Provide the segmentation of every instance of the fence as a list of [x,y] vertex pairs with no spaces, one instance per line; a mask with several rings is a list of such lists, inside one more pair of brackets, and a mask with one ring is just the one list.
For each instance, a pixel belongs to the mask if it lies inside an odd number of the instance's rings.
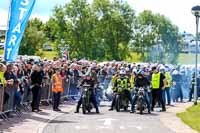
[[[30,104],[32,100],[32,93],[30,84],[23,81],[22,83],[23,85],[23,92],[19,91],[18,86],[17,84],[11,85],[7,85],[6,87],[0,86],[0,117],[6,120],[8,120],[9,114],[15,113],[19,118],[22,114],[22,110],[25,111],[29,111]],[[62,99],[65,100],[65,99],[70,100],[77,100],[81,95],[81,89],[77,89],[77,87],[83,79],[81,78],[75,79],[72,77],[67,80],[63,80],[63,85],[64,91],[62,95]],[[52,94],[51,87],[52,85],[50,79],[44,79],[43,82],[42,87],[40,91],[40,100],[42,104],[49,105],[52,103]],[[99,76],[98,78],[100,79],[100,84],[102,84],[103,88],[104,91],[111,86],[109,84],[111,79],[103,77],[103,78]],[[187,86],[185,82],[181,82],[181,87],[183,91],[183,96],[188,97],[189,90],[189,86],[188,84]],[[177,88],[176,87],[172,87],[171,89],[171,93],[172,99],[176,93]],[[101,96],[102,91],[97,91]]]
[[[19,90],[17,84],[11,85],[7,85],[6,87],[0,86],[0,117],[4,119],[5,120],[9,120],[9,115],[14,113],[15,114],[20,117],[22,114],[22,110],[26,111],[30,111],[29,107],[30,107],[32,100],[32,92],[30,84],[27,84],[27,83],[23,81],[22,83],[23,91]],[[71,100],[77,100],[73,98],[75,97],[80,97],[80,91],[81,90],[77,89],[77,86],[82,79],[75,80],[72,78],[71,78],[68,80],[63,81],[64,92],[63,93],[61,98],[64,100],[66,99]],[[50,79],[44,79],[39,94],[40,99],[40,103],[44,105],[50,105],[52,102],[52,94],[51,87],[52,85]]]

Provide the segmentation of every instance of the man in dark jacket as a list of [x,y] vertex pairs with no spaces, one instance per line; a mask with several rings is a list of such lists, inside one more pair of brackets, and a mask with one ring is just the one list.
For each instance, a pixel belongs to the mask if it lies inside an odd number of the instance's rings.
[[[91,77],[88,73],[85,77],[85,79],[81,82],[80,86],[81,86],[85,85],[83,84],[90,85],[90,87],[89,91],[91,92],[90,95],[90,101],[94,106],[96,110],[96,113],[99,114],[99,110],[97,104],[95,90],[94,89],[95,83],[94,79],[93,81]],[[76,108],[76,112],[74,113],[79,113],[79,109],[82,103],[82,95],[78,102],[78,104]]]
[[34,65],[32,69],[31,78],[31,85],[33,97],[32,100],[32,105],[31,103],[32,108],[32,112],[38,111],[42,111],[39,109],[39,105],[41,96],[41,88],[42,82],[44,75],[44,74],[39,65]]
[[144,87],[145,91],[145,101],[147,105],[148,111],[148,113],[151,113],[150,108],[150,102],[147,91],[147,88],[149,85],[150,84],[147,78],[145,77],[144,76],[144,72],[140,71],[142,72],[139,72],[137,76],[135,81],[136,93],[133,97],[132,101],[132,105],[131,112],[129,113],[134,113],[135,111],[135,104],[138,98],[137,94],[138,92],[138,88],[143,87]]

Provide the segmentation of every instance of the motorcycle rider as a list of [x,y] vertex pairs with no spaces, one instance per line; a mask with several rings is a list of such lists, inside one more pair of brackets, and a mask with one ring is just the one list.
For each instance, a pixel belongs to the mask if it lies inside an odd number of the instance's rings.
[[147,105],[148,111],[148,113],[151,113],[150,102],[149,100],[147,88],[150,83],[149,83],[148,79],[144,76],[144,72],[143,71],[139,71],[136,77],[135,84],[136,91],[135,89],[135,95],[133,97],[131,107],[131,112],[129,113],[135,113],[135,104],[138,98],[137,94],[138,90],[137,88],[142,87],[145,89],[145,101]]
[[[99,114],[99,111],[96,99],[95,88],[94,90],[95,86],[95,81],[91,78],[90,74],[86,74],[85,79],[81,82],[80,86],[83,86],[85,84],[90,85],[90,87],[89,91],[91,91],[90,100],[91,102],[94,106],[96,110],[96,113]],[[74,113],[79,113],[79,109],[82,103],[82,95],[78,102],[76,109],[76,112]]]
[[120,70],[119,74],[119,78],[118,76],[114,83],[114,87],[112,88],[115,88],[113,101],[112,102],[111,109],[110,107],[109,111],[112,111],[114,107],[116,99],[116,94],[118,91],[118,89],[117,89],[119,86],[123,88],[125,90],[123,90],[125,95],[129,100],[131,103],[131,95],[129,90],[128,89],[130,85],[129,86],[130,82],[128,78],[127,76],[126,78],[126,71],[122,70]]

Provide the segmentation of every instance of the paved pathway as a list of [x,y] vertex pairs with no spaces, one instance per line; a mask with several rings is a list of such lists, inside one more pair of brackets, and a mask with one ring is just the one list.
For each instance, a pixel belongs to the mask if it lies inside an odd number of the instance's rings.
[[71,133],[132,133],[130,132],[139,133],[162,133],[172,133],[176,133],[167,127],[161,122],[160,117],[161,112],[154,112],[151,114],[146,114],[142,115],[138,114],[131,114],[128,112],[124,112],[108,111],[108,107],[102,107],[101,110],[101,114],[97,115],[94,113],[86,115],[81,114],[68,115],[70,114],[65,114],[58,117],[52,121],[44,128],[43,133],[66,133],[66,131],[70,132]]
[[115,111],[109,112],[107,106],[101,107],[101,114],[97,115],[94,113],[88,115],[78,114],[73,113],[75,107],[72,105],[64,105],[62,108],[63,112],[59,113],[52,111],[51,108],[44,108],[42,113],[26,113],[20,118],[12,118],[10,122],[0,122],[0,132],[7,133],[67,133],[65,132],[72,133],[115,133],[132,133],[130,132],[139,133],[182,133],[197,133],[190,128],[186,125],[182,123],[180,119],[176,117],[176,112],[182,112],[188,107],[192,105],[192,103],[182,103],[180,104],[176,104],[175,107],[168,107],[167,112],[163,113],[157,112],[152,113],[151,115],[147,114],[142,115],[136,114],[131,114],[128,112],[122,112],[118,113]]

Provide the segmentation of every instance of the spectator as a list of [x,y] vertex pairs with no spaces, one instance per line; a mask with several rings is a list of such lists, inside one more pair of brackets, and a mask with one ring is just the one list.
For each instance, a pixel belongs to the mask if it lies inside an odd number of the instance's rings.
[[31,78],[31,85],[33,97],[32,100],[32,105],[31,103],[32,108],[32,112],[38,111],[42,111],[39,108],[40,101],[41,95],[41,87],[43,76],[43,72],[38,65],[35,64],[32,69]]

